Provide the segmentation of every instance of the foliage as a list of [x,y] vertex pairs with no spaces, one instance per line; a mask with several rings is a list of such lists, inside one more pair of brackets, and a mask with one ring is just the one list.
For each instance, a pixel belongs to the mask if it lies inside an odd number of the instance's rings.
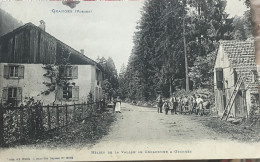
[[250,99],[252,104],[250,108],[249,117],[249,121],[252,126],[257,125],[259,125],[260,120],[259,119],[259,114],[260,116],[259,111],[260,113],[259,109],[260,111],[259,102],[259,95],[252,95]]
[[233,21],[233,23],[234,29],[232,33],[233,37],[233,39],[240,40],[245,40],[251,37],[252,37],[252,31],[251,16],[251,12],[249,10],[244,13],[244,17],[240,17],[236,16]]
[[128,89],[127,84],[126,86],[127,81],[125,77],[126,69],[125,65],[123,64],[120,70],[118,81],[119,83],[118,94],[123,100],[127,98],[127,93]]
[[5,105],[4,108],[8,108],[4,111],[3,117],[4,125],[4,140],[6,144],[14,142],[18,140],[19,139],[25,140],[26,139],[32,139],[41,138],[44,130],[44,127],[42,119],[42,113],[40,108],[38,107],[42,105],[41,104],[40,101],[36,101],[33,97],[27,97],[24,102],[26,104],[22,105],[21,105],[20,109],[7,109],[11,107],[9,106],[11,105]]
[[66,73],[65,68],[66,66],[70,65],[69,61],[71,53],[66,49],[60,46],[59,47],[57,50],[57,53],[61,54],[58,58],[58,60],[56,64],[44,64],[42,68],[46,70],[46,73],[42,76],[49,78],[49,82],[43,82],[43,84],[47,86],[48,89],[42,92],[40,94],[47,95],[56,90],[57,90],[57,86],[65,87],[75,83],[70,83],[71,78],[65,77],[64,78],[65,71]]
[[88,105],[90,103],[93,103],[94,102],[93,95],[90,91],[88,95],[87,101]]
[[105,93],[107,99],[110,100],[111,100],[113,96],[115,98],[118,94],[117,95],[117,90],[119,85],[118,80],[117,70],[114,63],[113,59],[110,57],[107,58],[109,59],[106,59],[103,57],[99,58],[97,58],[97,62],[102,66],[104,70],[103,73],[103,79],[102,86]]
[[214,67],[215,61],[217,54],[217,50],[216,50],[214,51],[213,51],[206,56],[198,56],[195,61],[193,66],[190,68],[190,72],[189,75],[191,79],[193,82],[193,88],[196,89],[203,87],[206,88],[213,90],[214,84],[213,86],[214,80],[213,81],[214,73]]
[[[168,0],[150,0],[145,2],[142,12],[142,17],[136,28],[138,29],[133,38],[134,46],[125,72],[120,76],[119,87],[121,95],[132,100],[154,100],[157,93],[162,93],[163,96],[168,97],[175,91],[178,91],[185,88],[184,37],[186,38],[186,44],[190,83],[190,88],[208,88],[213,86],[213,69],[218,45],[217,42],[222,39],[233,39],[234,26],[232,24],[234,18],[229,18],[227,13],[225,12],[226,0],[178,0],[174,1]],[[241,29],[237,26],[236,30],[242,30],[246,33],[247,26]]]
[[58,67],[52,64],[46,64],[48,65],[44,65],[43,67],[46,71],[46,73],[42,75],[45,77],[49,78],[50,80],[50,82],[44,82],[42,83],[48,87],[48,89],[42,92],[42,94],[47,95],[54,91],[56,86],[56,80],[58,73]]
[[[42,107],[41,103],[37,101],[32,97],[26,98],[25,104],[17,108],[3,107],[5,110],[3,115],[4,127],[4,138],[6,146],[13,146],[19,144],[39,143],[42,139],[43,141],[47,140],[48,141],[52,133],[56,134],[57,136],[76,139],[83,140],[85,136],[89,140],[93,139],[97,137],[101,137],[108,131],[108,127],[111,123],[113,118],[110,113],[105,113],[101,114],[97,111],[99,106],[98,103],[94,103],[90,100],[88,101],[92,104],[85,104],[87,103],[72,105],[67,105],[67,107],[56,107],[56,105],[45,107],[47,106]],[[75,128],[74,125],[80,126],[79,128],[86,128],[86,131],[80,131],[81,133],[79,137],[78,132]],[[59,139],[55,138],[51,140],[53,145],[58,145],[57,141],[65,139]],[[61,132],[61,129],[63,129],[67,132]],[[67,144],[65,140],[62,144]],[[74,134],[76,130],[78,133]],[[101,131],[100,126],[102,129]]]

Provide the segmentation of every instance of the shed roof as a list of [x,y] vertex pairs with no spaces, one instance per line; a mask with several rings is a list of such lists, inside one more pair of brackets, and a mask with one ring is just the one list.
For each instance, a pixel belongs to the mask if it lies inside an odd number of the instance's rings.
[[223,49],[224,54],[227,54],[229,60],[232,68],[234,68],[238,75],[242,76],[244,79],[245,86],[249,89],[251,93],[258,93],[258,82],[253,78],[257,77],[256,71],[257,69],[255,55],[254,39],[250,39],[245,41],[230,40],[220,41],[220,45],[224,48]]

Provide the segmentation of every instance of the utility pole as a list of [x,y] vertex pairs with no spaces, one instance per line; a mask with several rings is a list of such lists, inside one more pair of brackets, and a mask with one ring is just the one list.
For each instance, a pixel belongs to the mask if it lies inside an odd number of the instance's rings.
[[185,71],[186,85],[186,91],[189,91],[189,82],[188,71],[188,67],[187,52],[186,45],[185,30],[185,15],[183,18],[183,36],[184,46],[184,50],[185,64]]

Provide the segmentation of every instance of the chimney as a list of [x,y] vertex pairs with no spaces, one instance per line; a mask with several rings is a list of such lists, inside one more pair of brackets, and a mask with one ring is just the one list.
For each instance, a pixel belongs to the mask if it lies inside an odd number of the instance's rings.
[[83,56],[84,54],[84,49],[80,49],[80,52]]
[[45,22],[42,20],[40,20],[40,24],[39,26],[44,32],[45,30]]

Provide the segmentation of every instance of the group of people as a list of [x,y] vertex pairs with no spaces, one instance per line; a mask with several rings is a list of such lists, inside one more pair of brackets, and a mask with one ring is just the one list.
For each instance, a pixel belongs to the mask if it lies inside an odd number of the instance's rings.
[[209,109],[210,104],[208,101],[204,101],[204,97],[199,95],[194,95],[196,94],[189,96],[185,95],[177,97],[173,94],[171,98],[170,96],[170,99],[166,99],[164,98],[159,94],[156,100],[158,110],[158,113],[164,113],[162,112],[164,109],[165,114],[167,115],[170,110],[171,114],[177,114],[177,110],[180,113],[187,113],[191,114],[194,113],[197,115],[203,115],[205,109]]

